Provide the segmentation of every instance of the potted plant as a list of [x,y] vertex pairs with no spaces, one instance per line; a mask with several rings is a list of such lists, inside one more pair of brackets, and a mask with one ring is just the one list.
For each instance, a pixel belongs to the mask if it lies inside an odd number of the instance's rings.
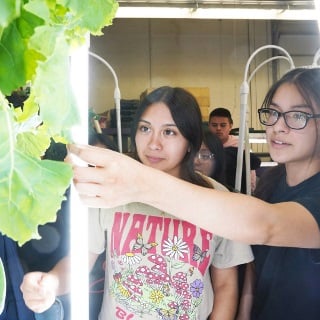
[[[72,175],[71,167],[66,163],[40,159],[52,140],[68,143],[69,139],[69,130],[78,120],[76,103],[72,93],[68,70],[70,55],[75,48],[83,44],[87,34],[100,35],[103,27],[111,24],[118,7],[116,0],[1,0],[0,5],[0,201],[0,232],[16,241],[21,245],[32,238],[38,238],[38,226],[56,220],[56,214],[64,198],[64,193],[70,182]],[[22,107],[14,108],[5,98],[13,93],[22,94],[27,90],[31,90]],[[0,261],[0,315],[5,293],[5,279],[3,266]]]

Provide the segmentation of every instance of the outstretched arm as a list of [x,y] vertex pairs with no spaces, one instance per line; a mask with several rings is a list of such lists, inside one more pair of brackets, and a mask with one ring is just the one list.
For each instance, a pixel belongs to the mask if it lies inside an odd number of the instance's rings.
[[69,151],[95,167],[80,166],[74,165],[74,183],[84,203],[92,207],[112,207],[131,202],[142,202],[163,210],[226,238],[252,244],[265,244],[277,246],[291,246],[315,248],[320,248],[320,234],[318,225],[314,218],[306,208],[295,202],[286,202],[275,204],[270,204],[250,196],[205,188],[188,183],[155,169],[146,166],[124,155],[109,150],[88,146],[70,145]]

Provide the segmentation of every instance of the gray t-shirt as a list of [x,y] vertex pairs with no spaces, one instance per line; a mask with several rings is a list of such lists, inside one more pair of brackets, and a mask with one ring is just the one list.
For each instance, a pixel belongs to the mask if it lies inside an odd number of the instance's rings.
[[[252,261],[253,257],[251,249],[248,245],[239,243],[225,239],[185,221],[180,220],[171,215],[144,204],[138,203],[132,203],[127,205],[111,209],[92,209],[89,218],[89,231],[90,239],[89,248],[92,253],[101,254],[106,247],[106,273],[104,298],[99,319],[178,319],[184,315],[188,315],[188,319],[206,319],[213,309],[213,295],[212,284],[209,271],[211,264],[217,268],[227,268]],[[213,182],[215,188],[226,190],[222,185]]]

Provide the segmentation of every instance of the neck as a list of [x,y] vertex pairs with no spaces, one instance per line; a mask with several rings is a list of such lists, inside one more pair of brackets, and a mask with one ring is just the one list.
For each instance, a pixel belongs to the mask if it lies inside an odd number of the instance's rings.
[[313,160],[308,163],[304,163],[302,167],[300,165],[298,169],[297,164],[293,163],[290,163],[286,164],[286,172],[287,178],[286,178],[288,186],[295,186],[311,177],[317,173],[320,172],[320,159],[316,160],[318,161]]

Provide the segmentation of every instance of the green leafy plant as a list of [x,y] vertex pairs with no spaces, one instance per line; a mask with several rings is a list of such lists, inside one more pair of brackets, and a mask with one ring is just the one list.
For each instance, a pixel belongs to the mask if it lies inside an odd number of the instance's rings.
[[[70,55],[75,48],[83,44],[87,34],[100,35],[103,27],[111,24],[118,7],[116,0],[0,0],[0,222],[0,232],[16,241],[21,245],[32,238],[38,238],[38,225],[55,221],[57,212],[64,198],[65,191],[69,185],[72,175],[71,167],[66,163],[41,159],[49,145],[51,140],[68,142],[70,128],[78,122],[78,113],[69,78],[69,65]],[[14,108],[6,98],[14,92],[19,94],[27,88],[31,89],[22,107]],[[0,291],[4,271],[0,268]]]

